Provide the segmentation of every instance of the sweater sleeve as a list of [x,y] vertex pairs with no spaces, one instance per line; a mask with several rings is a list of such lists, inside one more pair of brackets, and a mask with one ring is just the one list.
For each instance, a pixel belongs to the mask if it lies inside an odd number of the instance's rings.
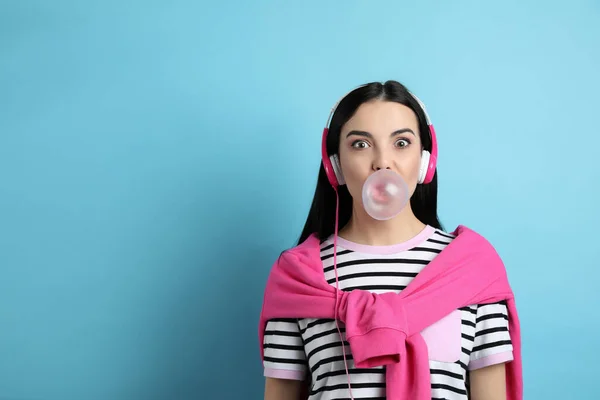
[[473,370],[497,364],[508,362],[513,360],[513,348],[509,330],[507,307],[505,301],[493,304],[479,305],[477,309],[475,338],[473,350],[470,355],[469,369]]
[[298,380],[304,380],[307,369],[307,359],[301,334],[297,319],[272,319],[267,322],[264,338],[264,360],[263,364],[265,376],[274,378]]

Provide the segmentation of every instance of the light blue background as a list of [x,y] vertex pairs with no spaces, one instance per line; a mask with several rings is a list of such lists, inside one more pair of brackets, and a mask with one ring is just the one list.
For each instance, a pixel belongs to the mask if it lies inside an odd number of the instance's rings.
[[262,399],[263,383],[256,328],[265,279],[276,256],[298,238],[312,197],[319,161],[320,135],[331,105],[345,92],[366,81],[398,79],[424,99],[439,133],[440,214],[448,230],[463,223],[485,234],[503,255],[518,302],[523,332],[526,399],[586,399],[594,397],[600,347],[598,247],[600,169],[597,164],[600,143],[597,117],[600,88],[600,4],[596,1],[544,2],[414,1],[220,1],[1,1],[0,11],[0,400]]

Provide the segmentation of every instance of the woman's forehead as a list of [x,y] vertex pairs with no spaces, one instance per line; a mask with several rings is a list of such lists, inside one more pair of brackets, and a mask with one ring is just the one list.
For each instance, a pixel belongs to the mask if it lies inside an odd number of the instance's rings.
[[366,130],[386,131],[390,129],[395,130],[402,128],[410,128],[414,130],[418,129],[418,120],[416,114],[408,107],[402,104],[395,102],[377,100],[364,103],[358,108],[353,116],[347,122],[341,131],[346,131],[355,129]]

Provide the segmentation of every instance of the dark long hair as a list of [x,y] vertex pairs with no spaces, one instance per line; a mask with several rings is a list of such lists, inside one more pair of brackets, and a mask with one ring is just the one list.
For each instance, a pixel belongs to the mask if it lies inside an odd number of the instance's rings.
[[[328,155],[339,153],[341,129],[363,103],[378,99],[379,100],[396,102],[405,105],[414,111],[418,119],[420,136],[423,148],[431,152],[432,144],[424,112],[419,104],[409,92],[405,86],[395,81],[388,81],[383,84],[379,82],[370,83],[353,90],[341,100],[332,117],[326,144]],[[298,243],[302,243],[315,232],[319,239],[324,240],[334,232],[336,205],[336,195],[327,178],[322,162],[321,161],[315,193],[309,213]],[[439,229],[443,229],[437,215],[437,170],[430,184],[419,184],[410,200],[411,207],[415,215],[422,223],[427,224]],[[340,198],[339,219],[339,229],[343,228],[348,222],[352,214],[352,198],[346,186],[337,187]]]

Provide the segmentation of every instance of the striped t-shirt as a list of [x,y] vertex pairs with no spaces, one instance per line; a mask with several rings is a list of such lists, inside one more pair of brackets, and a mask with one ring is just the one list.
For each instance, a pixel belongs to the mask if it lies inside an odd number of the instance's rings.
[[[488,305],[473,305],[456,310],[423,331],[422,335],[428,347],[433,399],[468,400],[469,371],[513,360],[512,346],[508,328],[508,314],[506,304],[502,302]],[[268,377],[310,381],[309,400],[350,399],[340,337],[333,319],[302,318],[298,319],[274,319],[267,322],[264,338],[264,374]],[[345,291],[360,289],[376,293],[394,292],[399,294],[411,281],[454,237],[428,225],[420,234],[405,243],[388,246],[370,246],[353,243],[338,237],[337,244],[337,263],[339,287]],[[352,393],[355,399],[385,399],[385,367],[363,369],[355,368],[349,346],[345,339],[344,324],[339,322],[344,343]],[[335,287],[335,274],[333,266],[333,237],[321,242],[321,258],[323,265],[324,279]]]

